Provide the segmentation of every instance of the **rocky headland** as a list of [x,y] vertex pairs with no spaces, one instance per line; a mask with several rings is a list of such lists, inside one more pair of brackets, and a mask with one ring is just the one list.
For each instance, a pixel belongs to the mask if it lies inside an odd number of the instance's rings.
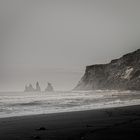
[[135,51],[127,54],[118,59],[113,60],[109,63],[105,64],[99,64],[88,66],[86,68],[84,76],[81,79],[78,84],[74,89],[75,90],[96,90],[100,89],[119,90],[140,90],[140,49],[139,49]]

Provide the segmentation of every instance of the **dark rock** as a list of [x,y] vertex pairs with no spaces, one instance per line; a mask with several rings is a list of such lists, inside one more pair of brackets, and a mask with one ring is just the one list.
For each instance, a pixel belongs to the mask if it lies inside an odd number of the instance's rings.
[[35,136],[32,138],[37,139],[41,139],[41,137],[39,136]]
[[36,130],[40,131],[45,130],[47,129],[44,127],[40,127],[40,128]]
[[100,89],[119,90],[140,90],[140,49],[137,50],[137,51],[127,54],[118,59],[112,60],[110,63],[106,64],[101,64],[88,66],[87,65],[86,70],[84,75],[78,84],[74,89],[75,90],[95,90]]

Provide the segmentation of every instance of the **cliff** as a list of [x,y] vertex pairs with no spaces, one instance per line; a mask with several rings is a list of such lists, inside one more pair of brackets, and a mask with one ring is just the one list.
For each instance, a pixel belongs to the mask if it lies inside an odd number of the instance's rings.
[[84,76],[81,79],[78,84],[74,89],[75,90],[95,90],[100,89],[119,90],[140,90],[140,49],[137,50],[137,51],[127,54],[118,59],[113,60],[109,63],[107,64],[103,64],[87,66],[85,72]]

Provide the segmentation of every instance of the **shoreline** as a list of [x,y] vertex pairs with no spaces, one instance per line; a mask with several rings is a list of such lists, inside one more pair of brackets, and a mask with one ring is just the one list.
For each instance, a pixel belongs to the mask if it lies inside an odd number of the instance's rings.
[[45,139],[54,140],[80,140],[84,139],[89,140],[94,138],[95,140],[109,138],[107,139],[112,139],[116,137],[118,137],[118,139],[127,138],[129,139],[131,135],[132,137],[136,139],[140,134],[140,105],[134,105],[132,106],[118,107],[102,109],[91,110],[81,111],[68,112],[58,113],[47,114],[35,115],[21,116],[5,118],[0,118],[0,139],[5,140],[32,140],[36,139],[47,140]]
[[139,106],[140,104],[140,103],[135,102],[130,104],[126,104],[128,103],[113,104],[113,106],[110,106],[110,103],[109,105],[105,105],[105,107],[98,107],[94,108],[90,107],[86,109],[85,108],[80,110],[79,111],[78,107],[75,107],[75,110],[72,108],[68,110],[63,110],[58,112],[54,112],[42,113],[31,114],[27,114],[25,115],[26,114],[22,115],[24,114],[14,115],[16,116],[12,115],[1,117],[0,115],[0,119],[4,118],[8,118],[21,117],[31,116],[42,115],[56,114],[63,113],[68,113],[79,112],[83,111],[81,112],[85,111],[83,112],[88,111],[101,110],[105,109],[120,108],[132,106]]

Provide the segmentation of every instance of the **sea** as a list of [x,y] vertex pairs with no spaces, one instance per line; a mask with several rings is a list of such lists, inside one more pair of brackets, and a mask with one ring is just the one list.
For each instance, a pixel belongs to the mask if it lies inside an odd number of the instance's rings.
[[94,90],[90,91],[66,91],[46,92],[0,92],[0,118],[28,115],[41,114],[46,114],[64,112],[78,111],[89,110],[105,108],[117,107],[135,105],[139,105],[140,103],[140,92],[138,91],[132,91],[126,90],[128,91],[107,90]]

